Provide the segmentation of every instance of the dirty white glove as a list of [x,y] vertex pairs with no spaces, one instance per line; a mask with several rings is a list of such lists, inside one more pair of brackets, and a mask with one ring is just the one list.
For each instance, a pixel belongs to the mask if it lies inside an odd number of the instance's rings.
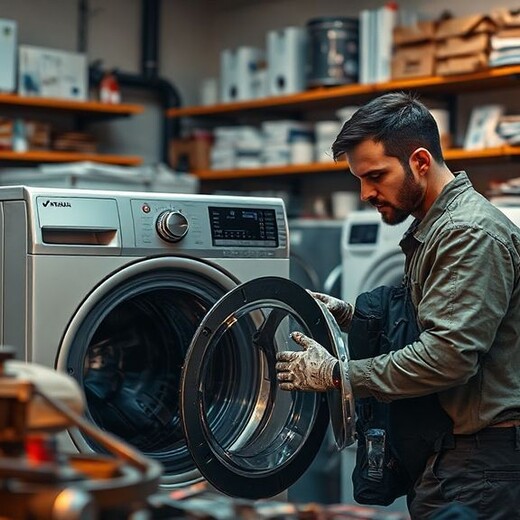
[[338,325],[343,332],[348,332],[354,312],[354,305],[329,295],[323,293],[315,292],[308,290],[307,292],[316,299],[324,303],[326,307],[335,319]]
[[326,391],[335,387],[333,375],[334,367],[339,361],[333,356],[321,345],[311,338],[304,335],[300,332],[293,332],[291,335],[292,339],[303,348],[303,352],[287,351],[278,352],[276,357],[277,361],[276,366],[278,383],[282,390],[295,390]]

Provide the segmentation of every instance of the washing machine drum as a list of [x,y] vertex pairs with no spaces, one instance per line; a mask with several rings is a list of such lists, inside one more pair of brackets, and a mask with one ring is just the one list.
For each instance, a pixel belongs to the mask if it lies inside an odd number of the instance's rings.
[[[292,330],[300,330],[316,339],[344,361],[347,357],[341,334],[328,313],[300,286],[282,278],[262,278],[230,289],[210,278],[188,270],[159,268],[134,275],[113,286],[78,318],[66,351],[66,370],[78,380],[85,390],[88,417],[99,426],[119,436],[147,455],[159,460],[164,466],[163,486],[185,485],[204,478],[229,495],[253,498],[272,496],[284,490],[297,480],[312,461],[319,448],[328,424],[330,407],[338,444],[341,448],[353,442],[353,404],[350,387],[327,394],[281,391],[276,383],[275,360],[277,350],[299,349],[288,336]],[[94,441],[77,432],[70,432],[79,450],[103,451]]]

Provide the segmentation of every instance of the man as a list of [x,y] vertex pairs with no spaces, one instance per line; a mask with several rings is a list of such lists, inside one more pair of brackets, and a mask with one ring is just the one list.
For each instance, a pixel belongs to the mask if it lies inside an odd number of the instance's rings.
[[[375,99],[359,109],[344,125],[332,147],[335,159],[346,158],[351,172],[360,182],[361,199],[372,204],[387,224],[397,224],[412,215],[415,219],[400,244],[406,256],[405,281],[410,291],[421,333],[418,340],[388,354],[348,362],[354,397],[372,397],[385,402],[437,393],[442,406],[453,421],[454,440],[431,455],[410,499],[409,508],[413,519],[426,520],[449,503],[457,502],[472,508],[481,520],[520,519],[520,230],[486,199],[475,191],[464,172],[452,173],[444,162],[436,123],[426,107],[411,96],[403,93],[390,93]],[[278,380],[282,389],[323,391],[333,388],[338,362],[320,344],[296,331],[292,339],[304,349],[300,352],[279,352],[277,359]],[[352,305],[325,295],[314,295],[325,302],[343,330],[347,331],[352,317]]]

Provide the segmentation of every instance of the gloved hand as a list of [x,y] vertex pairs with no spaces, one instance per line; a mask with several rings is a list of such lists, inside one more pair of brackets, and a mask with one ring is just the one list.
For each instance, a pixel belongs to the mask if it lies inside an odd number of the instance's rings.
[[304,335],[300,332],[293,332],[291,335],[292,339],[302,347],[303,351],[298,352],[292,351],[286,351],[278,352],[276,356],[277,362],[276,364],[277,376],[281,390],[296,390],[325,391],[334,388],[333,375],[334,366],[339,361],[333,356],[321,345],[311,338]]
[[354,305],[329,295],[313,291],[307,290],[315,299],[324,303],[326,307],[335,319],[338,325],[343,332],[348,332],[354,312]]

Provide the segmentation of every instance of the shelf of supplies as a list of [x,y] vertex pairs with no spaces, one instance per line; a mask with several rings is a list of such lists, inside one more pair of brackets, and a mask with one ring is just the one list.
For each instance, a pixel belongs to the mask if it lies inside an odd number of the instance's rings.
[[71,162],[88,161],[109,164],[129,166],[135,166],[142,163],[142,158],[137,156],[124,156],[108,154],[83,153],[75,152],[45,151],[37,151],[17,152],[4,150],[0,150],[0,162],[44,163],[61,162]]
[[[200,180],[222,180],[272,176],[314,174],[316,174],[339,171],[345,171],[349,167],[345,161],[336,162],[313,163],[309,164],[242,169],[224,170],[200,170],[193,172]],[[520,157],[520,146],[516,147],[510,146],[502,146],[498,147],[479,150],[449,149],[445,151],[444,156],[447,163],[451,162],[490,159],[507,159],[516,157]]]
[[519,86],[520,65],[491,68],[474,73],[445,76],[438,76],[393,80],[388,82],[371,84],[355,84],[315,89],[295,94],[257,99],[248,101],[233,102],[207,106],[195,106],[169,109],[166,114],[172,118],[202,116],[213,116],[270,109],[275,109],[279,110],[321,108],[328,106],[339,107],[342,101],[350,103],[358,101],[362,101],[387,92],[405,90],[410,90],[425,93],[453,93],[458,91],[483,90],[490,88]]
[[0,106],[13,106],[23,108],[37,108],[52,111],[56,110],[73,113],[84,114],[110,116],[128,116],[138,114],[144,111],[144,107],[140,105],[130,104],[110,104],[93,101],[83,101],[37,97],[25,96],[21,96],[16,94],[0,93]]

